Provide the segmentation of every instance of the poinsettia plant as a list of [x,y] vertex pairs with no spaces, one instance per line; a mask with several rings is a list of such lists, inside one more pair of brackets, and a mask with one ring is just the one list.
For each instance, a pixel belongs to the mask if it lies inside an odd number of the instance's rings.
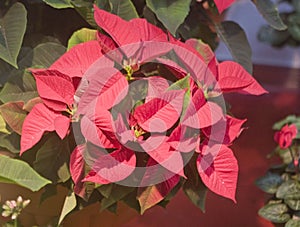
[[[223,23],[217,16],[235,1],[175,1],[174,5],[165,1],[147,1],[143,4],[138,1],[98,1],[82,0],[58,1],[44,0],[48,5],[58,8],[75,8],[88,23],[84,22],[86,27],[74,32],[68,42],[67,51],[57,38],[29,33],[36,27],[29,27],[25,35],[27,9],[22,4],[13,0],[2,3],[5,7],[1,33],[7,42],[0,46],[1,70],[9,72],[0,93],[0,144],[1,150],[0,181],[14,183],[36,191],[44,188],[43,200],[55,193],[56,185],[62,185],[69,190],[59,222],[70,212],[84,207],[92,203],[99,202],[102,210],[116,211],[118,202],[122,201],[142,213],[156,205],[165,206],[181,187],[192,202],[203,210],[207,189],[234,201],[238,172],[238,165],[230,146],[242,131],[246,119],[237,119],[227,114],[226,105],[223,94],[233,92],[251,95],[260,95],[266,92],[251,75],[251,64],[248,46],[243,44],[244,49],[235,45],[239,43],[231,32],[243,33],[239,26],[231,22]],[[237,62],[230,61],[218,62],[213,51],[216,33],[228,44]],[[24,1],[29,11],[31,2]],[[40,16],[39,3],[35,3]],[[194,18],[202,21],[196,25]],[[35,23],[30,14],[29,21]],[[171,10],[167,15],[164,9]],[[22,180],[26,172],[26,181]]]
[[264,207],[259,210],[259,215],[264,218],[276,224],[283,224],[287,227],[292,226],[298,226],[300,223],[299,208],[299,195],[300,191],[299,182],[299,167],[300,149],[299,145],[300,131],[300,118],[294,115],[291,115],[273,125],[273,129],[276,130],[274,137],[275,142],[279,144],[277,147],[270,155],[275,155],[280,157],[282,162],[271,167],[265,175],[257,180],[256,183],[260,189],[269,194],[269,198]]
[[[222,104],[222,93],[233,92],[258,95],[266,92],[242,66],[234,62],[226,62],[218,63],[213,53],[208,46],[194,39],[182,42],[142,19],[124,20],[95,6],[95,21],[107,34],[96,32],[92,39],[74,46],[47,69],[29,69],[35,79],[39,96],[26,117],[22,126],[20,155],[32,152],[38,146],[37,156],[47,156],[48,149],[54,149],[59,144],[60,159],[59,168],[68,163],[75,194],[87,201],[91,195],[87,193],[87,187],[93,187],[94,191],[100,192],[98,198],[102,205],[102,209],[114,206],[118,200],[137,199],[135,208],[142,213],[147,209],[165,200],[169,194],[183,186],[188,195],[192,188],[187,182],[193,186],[193,177],[197,178],[198,190],[202,190],[206,187],[215,192],[234,201],[238,171],[237,162],[229,146],[241,132],[244,121],[227,115]],[[58,171],[56,176],[45,176],[54,183],[66,180],[61,178]],[[115,190],[119,197],[113,197]],[[45,143],[42,138],[48,138]]]

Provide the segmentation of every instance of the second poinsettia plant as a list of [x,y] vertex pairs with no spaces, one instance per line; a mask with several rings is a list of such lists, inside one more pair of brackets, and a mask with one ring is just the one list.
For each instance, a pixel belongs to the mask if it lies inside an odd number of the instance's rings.
[[25,105],[28,112],[23,124],[21,134],[21,155],[25,159],[31,155],[37,155],[33,165],[38,172],[56,184],[64,182],[75,192],[77,203],[82,205],[89,201],[100,201],[102,209],[115,210],[119,200],[123,201],[141,213],[155,205],[166,205],[181,187],[193,203],[204,209],[203,204],[206,188],[235,202],[235,196],[238,173],[238,165],[233,153],[229,147],[242,131],[245,120],[235,118],[227,114],[222,93],[237,92],[243,94],[259,95],[267,93],[244,68],[235,62],[228,61],[219,63],[209,46],[196,39],[190,39],[185,42],[176,39],[168,33],[140,18],[125,21],[117,16],[95,7],[94,19],[102,31],[82,29],[73,36],[89,33],[84,39],[74,45],[52,65],[46,69],[29,69],[35,80],[39,97],[30,100]]

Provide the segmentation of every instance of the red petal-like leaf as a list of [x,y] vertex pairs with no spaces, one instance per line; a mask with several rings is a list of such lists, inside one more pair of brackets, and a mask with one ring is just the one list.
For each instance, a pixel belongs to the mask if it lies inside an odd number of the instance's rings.
[[208,65],[209,69],[213,72],[213,74],[217,76],[217,61],[216,57],[214,53],[208,44],[205,43],[200,40],[194,39],[189,39],[184,43],[187,45],[193,48],[198,51],[198,52],[203,58],[204,62]]
[[218,85],[223,92],[237,92],[245,94],[259,95],[267,93],[267,91],[261,87],[257,81],[240,65],[238,63],[229,61],[221,62],[218,66],[219,78]]
[[55,62],[51,65],[50,69],[56,70],[70,77],[77,77],[81,78],[89,67],[99,58],[102,56],[101,48],[98,42],[99,41],[92,40],[94,41],[90,41],[82,43],[81,43],[73,47],[67,52],[63,55]]
[[72,79],[64,74],[60,73],[59,71],[53,70],[31,70],[36,80],[37,88],[39,95],[43,100],[46,105],[54,110],[59,111],[63,111],[67,110],[67,106],[72,106],[74,99],[75,90],[73,84]]
[[204,128],[202,131],[209,140],[213,140],[217,142],[221,143],[225,145],[229,145],[239,136],[243,129],[242,126],[246,121],[246,119],[241,120],[236,118],[231,117],[227,115],[226,117],[226,121],[222,120],[217,123],[213,127]]
[[[138,187],[138,193],[137,198],[141,207],[141,212],[142,214],[148,209],[152,207],[164,199],[168,194],[178,183],[180,179],[180,175],[175,175],[164,169],[160,166],[154,161],[150,158],[147,164],[147,169],[145,174],[142,180],[142,185],[149,187]],[[152,179],[156,177],[160,177],[162,179]],[[153,182],[157,182],[162,182],[153,185]]]
[[186,131],[186,127],[180,124],[180,125],[175,128],[172,132],[170,136],[167,141],[171,147],[177,151],[183,152],[185,153],[193,151],[196,147],[198,141],[198,137],[197,136],[187,137],[185,135]]
[[103,34],[98,31],[97,34],[97,40],[99,43],[101,47],[103,53],[105,54],[117,48],[117,46],[115,42],[109,37],[108,36]]
[[177,41],[173,44],[178,44],[174,48],[176,54],[179,59],[183,64],[188,72],[194,80],[194,81],[198,81],[207,86],[211,86],[210,85],[215,83],[216,81],[216,75],[211,71],[209,67],[204,61],[203,57],[193,48],[188,45],[182,43],[178,41]]
[[121,148],[109,154],[104,155],[100,157],[94,164],[90,173],[87,175],[83,181],[87,181],[94,182],[100,184],[106,184],[123,180],[129,176],[135,169],[136,161],[136,157],[133,151],[123,148]]
[[168,41],[167,36],[162,30],[155,26],[149,23],[144,19],[132,19],[130,22],[126,21],[115,15],[102,10],[95,6],[94,9],[95,10],[94,17],[97,24],[108,33],[119,46],[121,46],[132,43],[137,43],[143,41]]
[[150,136],[147,140],[143,141],[140,142],[141,145],[145,152],[150,156],[158,163],[164,167],[171,172],[185,177],[183,170],[184,166],[183,164],[183,160],[181,155],[179,151],[174,151],[167,142],[168,137],[164,136],[159,136],[153,135],[155,136]]
[[94,68],[88,71],[89,85],[82,95],[78,105],[78,113],[82,114],[86,112],[95,110],[95,107],[98,106],[105,109],[109,109],[113,106],[117,104],[126,96],[128,89],[128,83],[126,79],[120,72],[113,68],[108,68],[100,69],[96,67],[92,67]]
[[85,144],[80,144],[82,145],[78,145],[73,151],[70,157],[70,172],[72,179],[74,183],[74,191],[75,193],[83,198],[85,193],[84,183],[81,181],[84,179],[85,175],[85,162],[82,154],[84,151],[86,147]]
[[178,119],[181,113],[183,103],[183,99],[185,91],[183,90],[171,90],[173,91],[168,91],[163,94],[158,98],[153,98],[148,102],[142,105],[137,107],[134,112],[134,117],[137,121],[139,125],[145,130],[149,132],[163,132],[167,130],[174,125],[174,124]]
[[213,125],[224,117],[223,112],[220,106],[215,103],[208,101],[206,101],[203,93],[199,88],[195,93],[186,111],[182,124],[189,127],[198,129],[200,128],[204,128]]
[[169,85],[167,80],[161,77],[157,76],[152,76],[148,78],[145,79],[148,81],[148,88],[147,93],[146,102],[150,101],[151,99],[155,97],[159,97],[168,89]]
[[129,141],[134,141],[135,137],[134,132],[130,129],[128,129],[124,123],[123,119],[121,114],[119,114],[115,122],[114,122],[115,127],[115,131],[118,136],[119,140],[121,144],[125,144]]
[[100,147],[109,148],[116,148],[116,144],[117,140],[115,136],[114,131],[112,124],[113,120],[111,115],[110,112],[104,109],[100,109],[96,111],[91,111],[81,119],[81,131],[83,135],[87,140]]
[[170,70],[174,76],[180,79],[186,76],[187,74],[187,72],[180,66],[173,61],[169,59],[159,58],[155,59],[160,63],[165,65],[164,66],[168,68],[168,70]]
[[232,4],[236,1],[234,0],[214,0],[215,3],[217,7],[220,14]]
[[66,116],[62,115],[57,116],[54,120],[54,123],[55,129],[57,133],[61,139],[64,139],[67,134],[68,134],[70,123],[70,118]]
[[41,138],[45,131],[52,131],[56,130],[54,122],[57,117],[62,115],[59,113],[55,112],[48,108],[44,105],[45,104],[40,103],[35,105],[31,111],[27,116],[23,124],[22,130],[21,143],[21,147],[20,154],[33,147]]
[[236,202],[235,197],[236,188],[238,173],[238,166],[237,161],[231,149],[223,145],[216,144],[210,147],[204,146],[197,160],[197,166],[199,174],[204,184],[212,191],[220,195],[230,199]]

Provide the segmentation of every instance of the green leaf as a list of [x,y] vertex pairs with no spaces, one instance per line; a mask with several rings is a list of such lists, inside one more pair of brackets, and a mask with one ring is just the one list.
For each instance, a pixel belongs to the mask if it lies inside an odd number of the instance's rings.
[[288,116],[282,120],[275,123],[272,128],[274,130],[280,130],[284,125],[289,124],[295,123],[299,122],[300,124],[300,117],[296,117],[295,115],[290,115]]
[[14,159],[12,159],[6,156],[0,155],[0,182],[8,182],[20,185],[33,191],[37,191],[39,190],[46,185],[51,183],[52,182],[42,177],[33,169],[25,162],[20,160]]
[[35,47],[33,51],[33,57],[31,65],[32,67],[35,66],[40,66],[46,68],[50,67],[59,57],[65,53],[66,49],[63,45],[57,43],[51,42],[46,42],[48,43],[43,43]]
[[258,10],[265,19],[269,24],[269,25],[275,29],[279,30],[283,30],[287,29],[287,27],[283,22],[280,16],[276,5],[270,0],[252,0],[253,2],[256,6]]
[[[61,140],[56,133],[51,133],[45,139],[45,143],[42,144],[41,148],[37,151],[36,158],[33,165],[35,170],[45,177],[49,179],[53,182],[62,182],[66,181],[66,177],[60,179],[59,171],[64,165],[69,163],[70,150],[67,139]],[[67,179],[71,178],[68,172],[68,176]]]
[[299,197],[300,199],[300,185],[297,181],[291,180],[289,180],[280,185],[276,193],[276,197],[280,199],[292,198],[296,198]]
[[68,41],[68,45],[67,50],[71,49],[74,46],[80,43],[86,42],[92,40],[96,40],[96,38],[97,30],[85,28],[83,28],[79,30],[75,32],[74,32],[70,39]]
[[293,14],[288,17],[288,22],[289,22],[288,26],[288,30],[291,35],[296,41],[300,41],[300,13],[296,13],[298,14]]
[[300,209],[300,200],[298,199],[285,199],[284,202],[292,209],[296,211],[299,211]]
[[196,165],[194,164],[195,159],[195,155],[191,160],[191,162],[185,167],[185,171],[188,179],[187,180],[184,184],[183,187],[183,191],[185,194],[190,200],[190,201],[204,212],[205,212],[205,204],[206,200],[207,188],[203,183],[199,176]]
[[112,8],[110,1],[111,0],[95,0],[94,4],[96,4],[99,8],[104,10],[108,12],[111,12],[111,8]]
[[0,112],[2,116],[10,127],[12,129],[17,133],[20,135],[22,134],[22,126],[25,119],[27,115],[27,112],[23,110],[23,107],[24,103],[22,102],[9,102],[0,106]]
[[109,1],[111,5],[111,13],[115,14],[126,20],[128,20],[139,17],[137,12],[131,0],[109,0]]
[[262,190],[267,193],[273,194],[276,193],[277,190],[280,185],[281,185],[282,181],[281,177],[280,175],[268,172],[266,175],[260,178],[255,182],[258,187]]
[[284,43],[289,38],[290,34],[288,31],[289,30],[280,31],[276,30],[273,28],[267,25],[268,26],[263,26],[259,29],[258,34],[258,39],[262,42],[268,43],[271,45],[278,46]]
[[20,150],[20,135],[17,135],[19,134],[12,132],[14,133],[8,134],[0,134],[0,147],[4,148],[13,153],[18,154],[19,154]]
[[42,1],[54,8],[60,9],[65,8],[73,8],[73,5],[72,5],[70,0],[44,0]]
[[75,0],[71,2],[73,4],[76,11],[89,23],[92,27],[97,28],[97,24],[95,23],[93,11],[93,1]]
[[24,36],[26,28],[27,20],[27,12],[23,4],[19,3],[15,3],[8,11],[4,17],[0,21],[0,58],[7,62],[16,68],[18,68],[17,63],[17,58],[20,51]]
[[106,198],[110,198],[109,197],[112,191],[113,185],[114,184],[105,184],[107,185],[102,185],[96,189]]
[[3,88],[0,93],[0,100],[4,103],[9,102],[13,102],[22,101],[26,103],[30,100],[36,97],[38,97],[35,81],[32,75],[27,71],[16,70],[10,77],[8,81]]
[[0,132],[5,134],[9,134],[11,133],[7,130],[6,126],[6,123],[3,117],[2,116],[1,114],[0,117]]
[[292,4],[294,7],[296,11],[296,12],[300,12],[300,1],[298,0],[292,0]]
[[113,184],[111,191],[108,198],[104,197],[101,202],[101,210],[104,210],[116,203],[134,190],[134,188],[133,187],[129,187],[116,184]]
[[136,197],[137,193],[137,190],[136,189],[134,190],[123,198],[122,199],[123,202],[130,207],[134,209],[139,213],[140,213],[140,206],[138,201]]
[[260,216],[275,223],[283,223],[287,222],[290,218],[290,215],[286,212],[288,212],[288,207],[284,204],[267,204],[258,211],[260,212],[258,212]]
[[169,90],[177,90],[184,89],[188,88],[184,95],[184,100],[182,109],[180,119],[181,121],[185,115],[186,110],[190,101],[191,96],[190,92],[191,94],[189,87],[190,89],[190,84],[189,82],[190,76],[188,73],[188,75],[172,84],[168,89]]
[[215,25],[217,30],[217,32],[221,39],[225,44],[229,50],[234,60],[240,64],[251,74],[252,74],[252,68],[253,68],[251,59],[252,51],[248,41],[245,33],[241,27],[236,23],[232,21],[225,21]]
[[146,0],[146,3],[149,8],[155,13],[157,17],[163,24],[171,33],[171,34],[175,36],[177,30],[180,25],[182,24],[189,13],[190,8],[191,0],[179,0],[175,1],[163,0]]
[[300,219],[290,219],[285,225],[284,227],[300,227]]
[[189,83],[190,77],[190,75],[188,75],[186,76],[172,84],[168,89],[169,90],[176,90],[185,89],[190,87],[190,81]]
[[75,208],[77,204],[76,197],[74,192],[70,193],[65,199],[64,203],[59,219],[58,225],[60,225],[63,220],[67,214],[68,214]]

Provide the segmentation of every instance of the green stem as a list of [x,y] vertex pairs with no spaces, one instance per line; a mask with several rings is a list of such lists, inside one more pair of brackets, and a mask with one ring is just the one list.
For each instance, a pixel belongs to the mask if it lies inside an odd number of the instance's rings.
[[[292,158],[292,160],[295,170],[297,177],[299,174],[299,170],[298,166],[300,165],[297,164],[296,166],[295,162],[296,158],[299,159],[298,158],[298,154],[297,157],[296,157],[295,156],[292,149],[289,147],[288,149]],[[298,164],[298,160],[297,161]]]
[[18,227],[17,217],[14,221],[14,227]]

